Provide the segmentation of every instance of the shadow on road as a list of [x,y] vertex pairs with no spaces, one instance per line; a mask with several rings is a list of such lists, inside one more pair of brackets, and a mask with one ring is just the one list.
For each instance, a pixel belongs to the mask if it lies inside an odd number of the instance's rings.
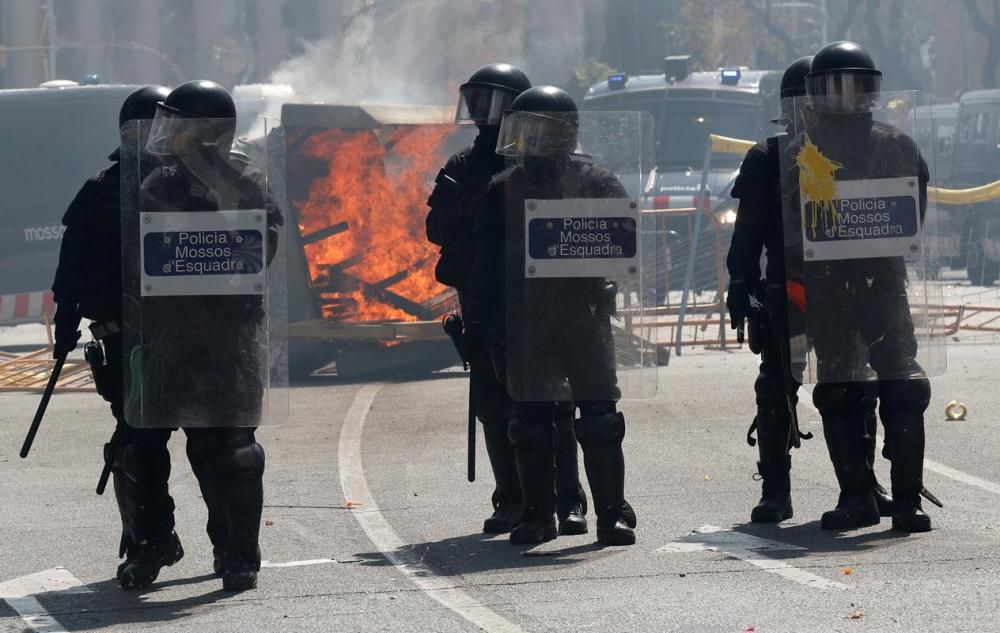
[[[94,593],[50,592],[35,596],[49,614],[53,615],[67,631],[118,630],[132,625],[151,624],[162,625],[181,620],[196,613],[200,617],[204,617],[208,611],[234,605],[233,598],[242,595],[222,591],[220,580],[212,574],[203,575],[158,582],[143,591],[124,591],[114,579],[88,585]],[[170,601],[155,600],[157,593],[167,588],[201,583],[214,580],[213,586],[218,588],[201,595]]]
[[[592,561],[610,556],[623,550],[614,548],[607,548],[595,542],[593,535],[574,537],[565,537],[537,546],[510,546],[506,535],[497,536],[479,533],[408,545],[391,553],[405,565],[426,566],[441,576],[456,576],[508,570],[529,570],[533,568],[564,567]],[[363,553],[355,555],[362,560],[362,565],[381,566],[392,564],[380,553]]]
[[733,526],[733,530],[744,533],[805,548],[805,550],[794,550],[773,552],[768,555],[780,558],[796,558],[816,553],[858,553],[875,549],[886,544],[908,538],[908,535],[891,530],[889,519],[883,519],[879,526],[859,532],[851,531],[841,532],[821,529],[819,519],[805,523],[792,525],[745,523]]

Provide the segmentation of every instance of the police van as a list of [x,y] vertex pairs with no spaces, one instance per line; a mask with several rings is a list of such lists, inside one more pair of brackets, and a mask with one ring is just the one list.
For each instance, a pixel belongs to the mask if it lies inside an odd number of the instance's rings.
[[[920,105],[914,111],[914,131],[919,145],[924,153],[932,178],[932,185],[945,187],[950,186],[959,103]],[[926,272],[932,280],[938,278],[941,269],[947,267],[964,267],[961,244],[961,211],[952,205],[938,205],[936,221],[929,231],[925,231],[925,242],[928,246],[927,251],[931,258],[927,263]]]
[[[689,72],[689,56],[673,56],[665,59],[664,73],[630,75],[618,73],[591,87],[583,101],[583,110],[624,111],[647,111],[655,121],[655,164],[643,191],[630,193],[643,199],[646,209],[698,208],[701,204],[711,209],[714,222],[703,221],[695,273],[695,286],[706,289],[717,288],[724,282],[717,274],[728,247],[736,217],[735,201],[729,195],[743,158],[742,154],[716,154],[711,157],[707,183],[709,194],[706,200],[701,199],[701,181],[707,142],[709,134],[757,140],[777,132],[777,127],[769,121],[777,115],[779,104],[780,71],[749,70],[745,67],[723,68],[713,72]],[[674,244],[658,285],[661,300],[666,289],[682,287],[692,216],[677,215],[657,221],[657,231],[666,234]]]
[[0,90],[0,156],[0,262],[0,326],[41,321],[43,312],[51,315],[53,308],[50,289],[55,271],[63,230],[61,218],[84,181],[109,164],[107,157],[119,145],[118,112],[123,101],[137,86],[120,85],[78,86],[73,81],[50,82],[37,89]]
[[[958,119],[955,131],[949,177],[950,185],[955,188],[975,187],[1000,180],[1000,89],[969,91],[961,96],[958,107]],[[960,253],[952,262],[952,267],[965,267],[972,285],[992,286],[1000,276],[1000,199],[953,207],[955,228],[960,238]]]

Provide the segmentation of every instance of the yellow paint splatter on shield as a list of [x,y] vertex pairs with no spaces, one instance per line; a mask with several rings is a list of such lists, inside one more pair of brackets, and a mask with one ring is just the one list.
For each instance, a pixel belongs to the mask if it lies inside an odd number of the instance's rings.
[[804,216],[807,209],[811,209],[810,217],[802,218],[809,227],[815,240],[821,217],[826,231],[836,231],[838,220],[833,204],[837,194],[837,181],[834,174],[842,168],[842,164],[825,157],[806,134],[804,143],[795,160],[799,169],[799,185]]

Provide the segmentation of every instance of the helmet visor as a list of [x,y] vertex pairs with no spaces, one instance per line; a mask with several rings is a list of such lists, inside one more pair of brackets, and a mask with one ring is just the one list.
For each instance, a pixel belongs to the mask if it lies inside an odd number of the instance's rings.
[[810,97],[810,103],[814,109],[821,112],[842,113],[857,113],[870,111],[877,101],[880,89],[881,75],[877,73],[845,71],[847,72],[831,73],[807,78],[807,93]]
[[518,111],[509,113],[503,118],[496,153],[505,156],[547,156],[568,154],[577,150],[578,130],[578,122],[575,114],[564,112],[543,113]]
[[221,154],[225,155],[229,151],[235,130],[236,118],[217,119],[191,118],[160,103],[150,128],[149,137],[146,144],[146,149],[150,154],[160,156],[177,156],[187,152],[198,151],[204,147],[214,148]]
[[148,140],[146,144],[146,150],[151,154],[159,156],[170,156],[173,152],[173,145],[172,140],[175,135],[177,126],[182,119],[175,113],[161,105],[157,107],[155,116],[151,125]]
[[486,86],[467,85],[460,88],[460,95],[455,120],[457,124],[471,124],[491,126],[499,126],[505,113],[516,96],[513,92],[499,88]]

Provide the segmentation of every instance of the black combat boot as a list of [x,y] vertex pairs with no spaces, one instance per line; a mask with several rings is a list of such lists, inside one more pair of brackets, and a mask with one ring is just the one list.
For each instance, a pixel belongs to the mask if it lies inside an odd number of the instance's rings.
[[926,532],[931,530],[931,518],[923,512],[919,493],[923,488],[922,479],[924,448],[924,424],[923,415],[918,413],[899,413],[887,415],[883,413],[886,426],[887,440],[891,448],[891,476],[894,505],[892,516],[892,526],[894,530],[906,532]]
[[822,529],[847,530],[875,525],[880,522],[879,510],[871,488],[871,475],[862,438],[863,432],[863,420],[855,416],[823,416],[824,435],[841,491],[836,508],[823,514],[821,518]]
[[891,517],[893,510],[893,499],[878,480],[875,471],[877,425],[878,421],[876,411],[877,398],[873,395],[864,399],[865,415],[865,435],[863,439],[865,444],[866,456],[869,466],[872,488],[881,517]]
[[113,487],[123,527],[123,535],[118,556],[126,559],[118,566],[116,577],[124,589],[142,589],[154,582],[162,568],[178,562],[185,554],[174,529],[174,502],[169,493],[168,482],[170,471],[170,460],[166,446],[170,430],[135,430],[113,464]]
[[630,524],[635,525],[635,516],[629,505],[627,512],[624,494],[625,467],[622,446],[625,430],[624,416],[620,413],[607,413],[595,415],[583,415],[576,423],[577,436],[583,448],[584,462],[597,516],[597,539],[599,543],[613,546],[634,544],[636,540],[634,531]]
[[759,405],[757,419],[758,445],[760,460],[757,464],[762,483],[762,497],[751,513],[751,521],[757,523],[776,523],[793,517],[793,510],[790,492],[790,475],[791,461],[789,453],[790,437],[792,430],[790,414],[786,411],[764,408]]
[[556,512],[558,519],[558,530],[560,535],[580,535],[588,533],[588,528],[586,516],[587,508],[587,500],[585,492],[582,487],[578,485],[577,491],[571,496],[562,490],[557,490],[556,497]]
[[570,403],[560,403],[557,408],[556,421],[557,430],[556,467],[556,510],[559,523],[559,535],[580,535],[589,532],[586,517],[587,507],[587,498],[579,480],[578,453],[577,441],[574,429],[575,419],[575,406]]
[[171,532],[156,538],[145,539],[140,542],[134,542],[130,536],[123,536],[123,543],[126,559],[117,569],[116,577],[123,589],[142,589],[153,583],[163,567],[172,565],[183,558],[184,552],[179,539],[175,532]]
[[762,495],[760,501],[753,509],[751,513],[751,522],[758,523],[777,523],[793,517],[793,510],[790,492],[790,456],[786,455],[783,459],[778,458],[768,462],[758,462],[758,472],[762,479]]
[[519,479],[521,483],[524,506],[522,516],[510,533],[509,542],[513,545],[535,545],[556,539],[554,463],[555,431],[551,415],[524,421],[516,417],[510,424],[509,437],[515,448],[515,457]]
[[494,513],[484,521],[483,532],[490,534],[500,534],[509,533],[519,520],[523,511],[521,492],[514,455],[514,449],[508,436],[509,420],[505,419],[502,423],[489,422],[483,424],[484,439],[496,485],[492,498]]
[[263,501],[263,450],[255,444],[247,450],[259,455],[259,468],[236,471],[237,477],[219,480],[219,491],[224,499],[226,527],[225,564],[222,576],[224,591],[245,591],[257,588],[257,576],[260,569],[261,557],[259,538]]

